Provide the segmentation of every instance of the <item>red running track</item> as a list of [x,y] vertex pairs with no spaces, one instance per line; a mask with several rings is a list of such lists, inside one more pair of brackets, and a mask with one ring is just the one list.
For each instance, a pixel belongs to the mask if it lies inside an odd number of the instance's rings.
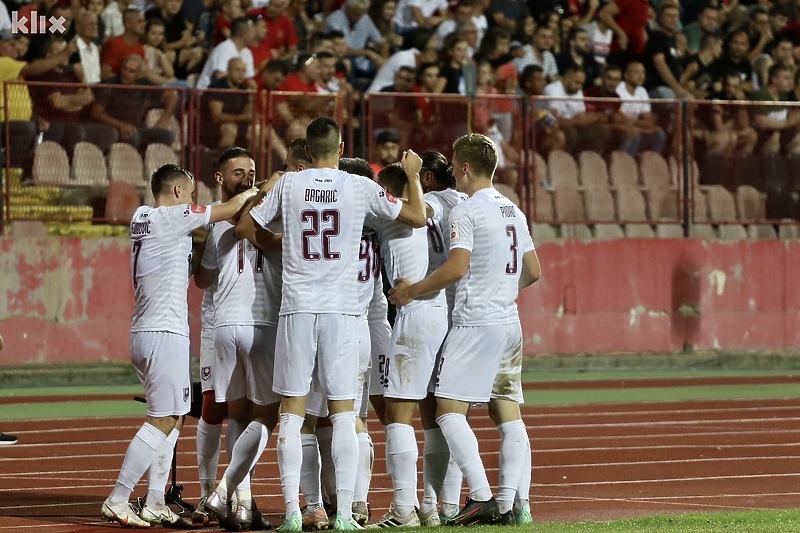
[[[532,510],[536,521],[604,520],[647,515],[726,510],[800,508],[800,399],[752,400],[524,408],[524,416],[532,440],[533,462]],[[130,439],[142,422],[136,418],[14,422],[13,430],[20,438],[20,444],[0,448],[0,531],[85,532],[109,531],[116,526],[101,522],[98,509],[112,487]],[[252,490],[259,505],[276,521],[281,502],[274,444],[271,440],[258,468]],[[193,503],[199,494],[194,447],[195,421],[190,421],[178,444],[178,482],[185,486],[184,497]],[[497,482],[498,434],[483,409],[476,409],[472,418],[491,483]],[[374,517],[379,517],[388,505],[390,481],[385,473],[384,437],[373,422],[376,457],[371,497]],[[143,497],[147,485],[142,482],[134,494]]]

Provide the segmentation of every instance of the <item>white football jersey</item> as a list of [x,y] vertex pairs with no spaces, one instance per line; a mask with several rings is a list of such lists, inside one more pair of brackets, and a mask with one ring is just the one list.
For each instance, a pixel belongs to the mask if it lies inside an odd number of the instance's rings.
[[265,270],[265,262],[264,253],[247,240],[237,238],[234,225],[227,221],[221,221],[212,226],[202,263],[203,268],[218,271],[217,286],[214,296],[215,317],[214,321],[215,327],[238,325],[257,325],[270,324],[277,325],[277,321],[269,322],[268,317]]
[[[450,243],[450,234],[448,230],[449,218],[453,207],[466,200],[468,196],[453,189],[447,189],[440,191],[433,191],[425,194],[425,201],[433,210],[433,216],[427,219],[428,239],[428,254],[429,262],[426,276],[432,273],[445,263],[449,255]],[[455,298],[455,284],[445,289],[446,298],[449,311],[452,314]]]
[[400,202],[371,180],[335,169],[323,168],[284,173],[265,198],[250,211],[254,221],[264,227],[281,212],[282,218],[283,293],[280,314],[305,313],[338,313],[348,315],[360,315],[357,286],[359,247],[364,220],[367,215],[391,219],[397,218],[402,207]]
[[526,218],[518,207],[492,187],[479,190],[469,199],[453,208],[450,218],[450,229],[451,251],[460,248],[470,250],[471,255],[468,273],[456,285],[456,299],[452,317],[454,326],[498,325],[518,321],[518,313],[515,301],[518,295],[518,282],[522,269],[522,258],[525,253],[534,249]]
[[214,311],[213,298],[217,285],[216,279],[209,287],[204,290],[200,311],[201,317],[201,330],[206,331],[214,330],[214,319],[215,315]]
[[192,258],[192,243],[191,234],[193,230],[208,224],[211,212],[210,206],[184,205],[154,208],[149,206],[140,206],[134,214],[130,225],[132,246],[131,251],[131,268],[135,302],[131,332],[152,331],[168,332],[189,336],[187,294]]
[[[389,282],[393,287],[395,278],[405,278],[414,283],[424,278],[428,269],[428,227],[414,228],[396,221],[372,220],[367,223],[375,230],[378,237],[382,261],[384,265]],[[439,291],[421,297],[405,306],[397,309],[397,317],[421,307],[437,306],[446,307],[444,291]]]
[[359,293],[358,297],[360,313],[362,316],[366,316],[375,291],[376,280],[380,280],[380,257],[378,251],[377,238],[373,232],[365,229],[362,233],[359,249],[358,279]]
[[[266,282],[267,311],[268,323],[273,324],[277,324],[279,314],[281,306],[282,290],[282,274],[283,272],[281,251],[264,253],[265,278]],[[274,221],[267,225],[266,229],[273,233],[280,233],[282,229],[281,221]]]

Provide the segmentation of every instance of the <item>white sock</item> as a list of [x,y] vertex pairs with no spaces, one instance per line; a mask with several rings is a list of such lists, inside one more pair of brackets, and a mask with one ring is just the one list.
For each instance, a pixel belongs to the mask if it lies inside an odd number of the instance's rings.
[[413,511],[417,504],[417,469],[418,449],[413,426],[397,423],[393,423],[386,426],[386,441],[387,471],[391,477],[394,491],[394,508],[398,516],[406,516]]
[[[237,498],[246,508],[250,508],[251,497],[250,492],[249,473],[263,453],[270,435],[269,430],[260,422],[252,421],[238,438],[232,452],[230,463],[224,475],[229,485],[237,487]],[[248,482],[246,486],[240,485],[246,478]]]
[[[336,475],[332,452],[333,426],[327,426],[315,429],[320,455],[320,480],[325,493],[330,499],[336,496]],[[332,500],[328,503],[334,503]]]
[[461,500],[461,493],[463,478],[462,472],[451,455],[448,462],[447,471],[439,498],[441,502],[441,511],[445,516],[452,517],[460,511],[459,504]]
[[277,454],[280,471],[282,491],[286,508],[286,519],[291,518],[294,513],[299,511],[299,486],[301,466],[303,457],[300,430],[303,424],[303,417],[287,413],[282,413],[280,417],[280,426],[277,444]]
[[210,424],[201,418],[198,423],[196,438],[197,459],[199,478],[201,486],[201,498],[209,496],[216,486],[216,479],[219,460],[219,456],[221,449],[221,442],[222,424]]
[[530,439],[526,438],[526,450],[524,456],[524,463],[521,472],[514,504],[514,512],[517,513],[524,511],[530,511],[530,489],[532,465],[532,457],[531,452]]
[[359,452],[354,497],[354,502],[367,502],[367,499],[371,481],[372,472],[374,457],[374,447],[369,433],[358,433],[357,436]]
[[302,464],[299,484],[300,490],[305,497],[307,506],[313,508],[321,506],[322,502],[320,474],[320,454],[317,441],[317,437],[313,434],[301,434],[302,452]]
[[449,413],[438,417],[436,421],[445,436],[451,452],[461,471],[466,478],[470,489],[470,498],[476,501],[488,501],[492,496],[490,486],[479,453],[478,442],[467,421],[465,415],[454,413]]
[[333,425],[333,432],[331,444],[331,451],[335,468],[337,511],[345,520],[350,520],[352,516],[352,503],[354,495],[358,458],[358,444],[355,427],[356,412],[351,411],[331,415],[330,419]]
[[145,504],[149,507],[154,507],[165,505],[165,489],[171,469],[175,446],[179,436],[179,430],[173,429],[159,448],[148,470],[148,491]]
[[166,439],[166,435],[149,423],[145,422],[133,438],[128,447],[121,467],[115,487],[109,497],[110,503],[118,503],[127,502],[134,487],[138,483],[153,461],[157,452]]
[[421,513],[426,514],[437,509],[438,497],[441,492],[448,467],[450,456],[449,447],[439,427],[432,429],[424,430],[423,463],[423,497],[420,508]]
[[232,457],[232,452],[235,445],[236,441],[246,428],[249,422],[240,421],[235,419],[229,418],[227,424],[226,439],[225,443],[228,462],[230,462]]
[[497,500],[500,513],[505,513],[511,510],[518,489],[520,476],[525,463],[525,456],[528,438],[525,426],[521,420],[516,420],[501,424],[497,426],[501,436],[501,445],[499,457],[499,476]]

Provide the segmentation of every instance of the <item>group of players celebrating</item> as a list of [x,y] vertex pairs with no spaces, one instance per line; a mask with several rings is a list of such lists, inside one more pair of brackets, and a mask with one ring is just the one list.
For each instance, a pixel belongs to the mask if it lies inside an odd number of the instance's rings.
[[[310,122],[304,139],[292,143],[284,169],[256,188],[256,166],[250,153],[238,147],[223,152],[216,175],[223,201],[207,206],[192,205],[194,178],[175,164],[161,167],[151,176],[155,207],[139,207],[131,223],[131,263],[135,301],[131,333],[131,357],[147,396],[147,418],[130,443],[114,489],[101,508],[102,517],[129,527],[192,525],[165,504],[164,491],[174,449],[191,397],[187,288],[191,277],[204,290],[201,365],[204,401],[196,439],[202,499],[191,519],[198,524],[215,519],[227,530],[263,529],[269,527],[253,501],[249,480],[275,428],[279,426],[276,449],[286,516],[278,531],[458,525],[478,523],[522,524],[531,522],[529,499],[531,449],[521,414],[522,333],[515,301],[519,291],[540,278],[540,266],[523,212],[491,186],[499,155],[491,139],[477,133],[456,139],[450,164],[440,152],[404,152],[401,162],[382,169],[376,177],[366,160],[344,158],[339,124],[327,116]],[[374,449],[365,425],[369,402],[386,431],[386,463],[394,497],[386,516],[370,525],[368,499]],[[486,403],[501,436],[498,494],[494,498],[467,415],[471,404]],[[418,406],[424,430],[422,502],[418,500],[417,473],[418,447],[411,418]],[[227,418],[228,466],[220,482],[216,481],[223,420]],[[140,510],[129,504],[132,490],[148,471],[148,495]],[[381,270],[391,286],[388,299],[398,308],[393,326],[389,326]],[[465,507],[457,509],[462,474],[470,488]],[[207,227],[207,238],[197,237]]]

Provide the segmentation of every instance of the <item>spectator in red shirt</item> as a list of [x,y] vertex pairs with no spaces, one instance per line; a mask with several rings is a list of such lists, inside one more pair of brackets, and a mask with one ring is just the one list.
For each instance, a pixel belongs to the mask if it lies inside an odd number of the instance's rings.
[[123,21],[126,31],[121,35],[108,40],[104,45],[101,52],[101,79],[107,79],[117,75],[120,71],[123,59],[131,55],[138,55],[145,60],[145,52],[142,40],[146,27],[146,21],[143,13],[136,8],[128,8],[123,14]]
[[646,41],[645,30],[648,20],[650,5],[648,0],[612,0],[601,8],[597,15],[598,19],[607,25],[612,31],[614,35],[611,45],[611,51],[607,60],[623,68],[629,59],[639,58],[644,52]]
[[254,24],[255,36],[253,42],[258,43],[256,46],[248,46],[253,56],[254,67],[256,72],[260,72],[264,67],[273,57],[270,49],[260,45],[266,38],[268,30],[266,23],[262,16],[259,15],[250,17]]
[[289,59],[297,53],[299,40],[292,20],[285,12],[289,4],[289,0],[271,0],[268,6],[250,11],[250,15],[262,16],[267,25],[267,34],[265,39],[260,43],[259,47],[264,47],[271,52],[272,57],[280,59]]
[[302,93],[306,95],[319,95],[310,98],[302,95],[286,96],[275,102],[276,122],[275,126],[286,126],[286,142],[305,136],[305,131],[309,122],[317,116],[333,114],[334,95],[325,98],[320,95],[323,91],[318,83],[321,75],[320,69],[321,65],[316,56],[302,53],[298,56],[296,71],[287,76],[277,89],[280,91]]
[[244,16],[242,8],[241,0],[223,0],[215,18],[214,27],[214,44],[217,45],[229,38],[231,34],[230,29],[230,25],[233,19]]

